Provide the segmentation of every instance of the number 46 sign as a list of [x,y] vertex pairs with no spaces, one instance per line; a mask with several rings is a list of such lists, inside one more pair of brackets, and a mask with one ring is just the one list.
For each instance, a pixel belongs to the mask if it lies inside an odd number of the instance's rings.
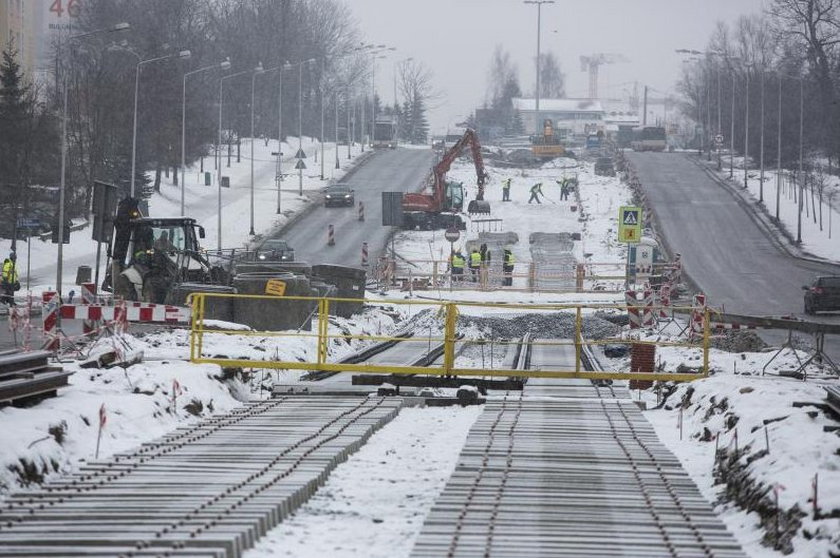
[[78,17],[80,13],[83,0],[53,0],[49,9],[50,12],[56,14],[57,17],[62,18],[65,14],[72,18]]

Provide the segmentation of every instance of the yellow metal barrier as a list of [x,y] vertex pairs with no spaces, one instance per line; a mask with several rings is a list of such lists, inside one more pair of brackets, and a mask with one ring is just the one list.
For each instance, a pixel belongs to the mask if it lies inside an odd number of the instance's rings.
[[[584,337],[585,312],[626,310],[625,305],[511,304],[478,302],[419,300],[369,300],[314,297],[251,295],[237,295],[218,293],[193,293],[189,298],[192,309],[190,344],[190,361],[197,363],[211,363],[226,367],[402,374],[462,376],[656,380],[661,381],[688,381],[706,377],[709,370],[709,310],[705,309],[703,336],[698,342],[670,341],[647,341],[626,337],[592,340]],[[264,331],[207,329],[205,323],[207,298],[236,299],[262,299],[276,303],[280,301],[306,301],[317,306],[317,322],[309,331]],[[489,337],[464,335],[465,327],[459,327],[459,315],[471,320],[501,316],[507,319],[528,314],[567,313],[575,332],[567,339],[541,339],[538,332],[531,332],[534,339],[528,343],[529,349],[544,353],[555,353],[554,361],[543,363],[543,367],[527,370],[516,369],[504,362],[519,343],[520,333],[514,339],[498,340],[491,330]],[[596,372],[584,370],[585,347],[615,343],[634,345],[654,345],[663,349],[670,347],[686,347],[702,352],[702,368],[695,373],[666,373],[653,370],[636,372],[624,371]],[[330,305],[338,302],[362,303],[368,307],[383,306],[405,306],[437,310],[434,319],[436,325],[428,326],[428,335],[417,333],[409,339],[387,335],[349,334],[330,330]],[[431,348],[442,345],[442,363],[425,366],[339,363],[330,358],[330,346],[335,340],[358,341],[368,346],[385,341],[396,341],[406,344],[419,344],[418,355]],[[230,336],[272,338],[295,338],[310,342],[307,351],[313,356],[309,361],[235,358],[220,358],[205,354],[205,337],[211,337],[210,344],[216,336]]]

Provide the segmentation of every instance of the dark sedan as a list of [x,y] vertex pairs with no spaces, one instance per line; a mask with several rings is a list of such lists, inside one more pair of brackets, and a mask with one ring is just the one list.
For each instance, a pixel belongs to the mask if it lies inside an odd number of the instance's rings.
[[355,204],[354,190],[347,185],[343,184],[336,184],[326,188],[324,201],[325,207],[338,206],[354,206]]

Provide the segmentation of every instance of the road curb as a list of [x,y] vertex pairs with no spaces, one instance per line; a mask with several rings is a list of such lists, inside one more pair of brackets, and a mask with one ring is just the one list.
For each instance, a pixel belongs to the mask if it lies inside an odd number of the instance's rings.
[[752,220],[762,229],[769,240],[788,256],[812,263],[840,267],[840,262],[818,257],[803,251],[797,246],[786,230],[781,229],[765,211],[766,205],[762,206],[741,188],[737,188],[729,181],[721,177],[713,170],[702,164],[695,158],[688,155],[688,159],[703,170],[708,176],[720,186],[729,192],[740,206],[744,208]]

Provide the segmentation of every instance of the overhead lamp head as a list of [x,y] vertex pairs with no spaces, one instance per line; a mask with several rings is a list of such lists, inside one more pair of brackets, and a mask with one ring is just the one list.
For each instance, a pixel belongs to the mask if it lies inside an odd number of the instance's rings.
[[120,22],[122,23],[115,24],[111,30],[113,32],[123,31],[131,29],[130,28],[130,24],[126,22]]
[[222,70],[226,70],[230,69],[231,65],[229,58],[220,63],[220,67]]
[[191,51],[189,50],[183,50],[178,53],[178,57],[182,59],[187,59],[191,57]]
[[262,73],[265,71],[263,65],[261,61],[260,61],[254,69],[254,72],[257,73]]

